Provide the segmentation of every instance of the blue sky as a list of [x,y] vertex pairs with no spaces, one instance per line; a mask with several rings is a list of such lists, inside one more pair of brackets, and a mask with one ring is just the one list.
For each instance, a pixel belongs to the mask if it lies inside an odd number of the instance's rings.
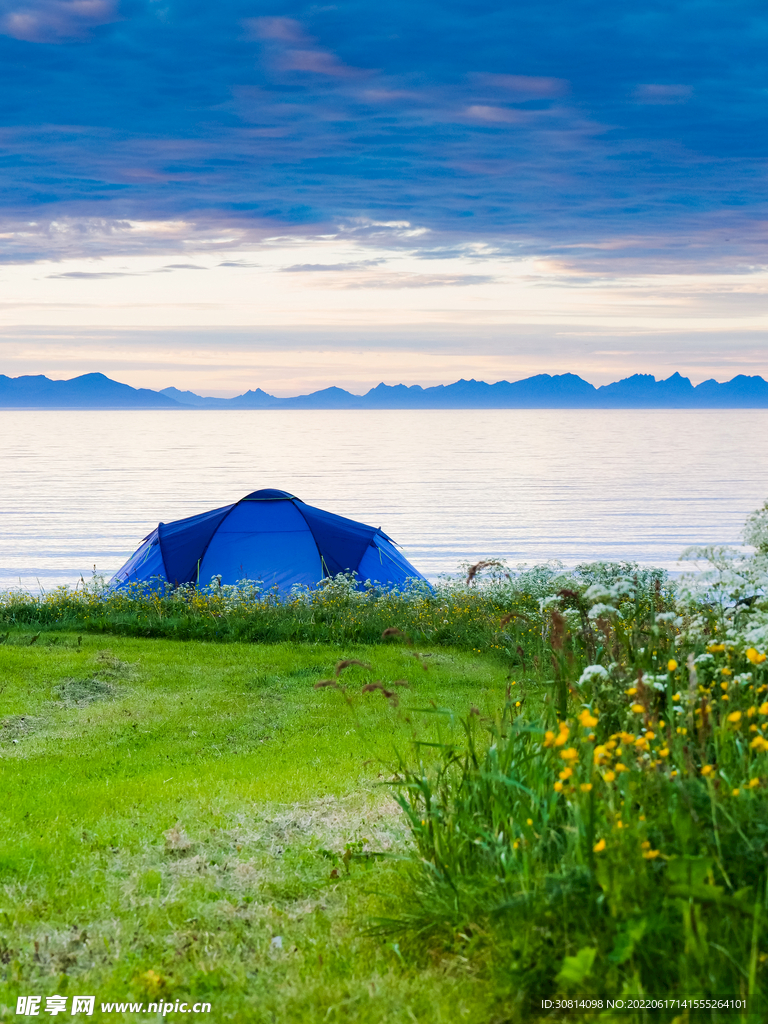
[[317,383],[442,382],[459,376],[515,377],[539,370],[580,372],[597,382],[630,372],[680,369],[697,377],[766,372],[768,13],[763,2],[721,2],[352,3],[316,4],[126,0],[0,0],[0,86],[4,97],[0,170],[0,355],[4,372],[72,373],[95,368],[150,387],[172,382],[225,394],[243,381],[287,392]]

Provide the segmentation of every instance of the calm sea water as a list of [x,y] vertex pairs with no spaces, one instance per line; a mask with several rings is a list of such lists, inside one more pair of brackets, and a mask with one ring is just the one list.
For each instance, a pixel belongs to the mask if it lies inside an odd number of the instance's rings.
[[110,576],[154,526],[230,502],[257,488],[274,487],[290,490],[308,503],[384,528],[428,577],[456,570],[459,563],[491,556],[528,564],[557,558],[567,564],[596,559],[629,559],[675,569],[681,549],[693,543],[737,543],[745,515],[768,498],[768,410],[723,411],[465,410],[459,411],[272,411],[72,412],[0,411],[0,588],[22,585],[34,590],[88,578],[93,567]]

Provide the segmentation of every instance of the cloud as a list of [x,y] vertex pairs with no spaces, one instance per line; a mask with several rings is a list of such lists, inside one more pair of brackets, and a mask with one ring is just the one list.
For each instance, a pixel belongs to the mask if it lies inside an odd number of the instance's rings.
[[91,280],[128,277],[141,277],[153,274],[166,273],[176,270],[206,270],[207,268],[192,264],[169,264],[162,267],[147,271],[108,271],[100,272],[78,271],[69,271],[47,275],[47,279],[59,279],[63,278]]
[[285,17],[266,17],[261,17],[246,19],[242,22],[249,38],[254,38],[266,40],[276,40],[281,42],[292,43],[307,42],[307,37],[301,24],[294,19]]
[[18,40],[36,43],[59,43],[69,40],[87,37],[91,28],[120,20],[116,0],[35,0],[27,4],[10,10],[0,18],[0,32]]
[[368,73],[363,69],[350,67],[340,62],[336,55],[328,51],[317,49],[287,49],[279,62],[282,69],[308,72],[342,78],[357,77]]
[[382,259],[373,259],[369,260],[362,260],[354,262],[330,264],[298,264],[282,268],[282,272],[313,272],[346,271],[362,269],[367,267],[379,265],[386,261]]
[[655,105],[672,105],[686,102],[692,95],[693,91],[690,86],[684,85],[643,84],[636,87],[632,95],[639,103]]
[[[430,249],[473,241],[570,253],[572,260],[587,259],[587,247],[633,236],[643,241],[604,258],[697,262],[736,266],[761,257],[754,226],[768,219],[768,205],[762,185],[768,152],[764,95],[764,42],[745,6],[705,3],[696,8],[639,0],[630,17],[620,5],[579,6],[565,0],[539,5],[501,5],[482,0],[472,7],[438,3],[380,5],[373,18],[366,5],[250,5],[243,0],[181,6],[119,0],[0,0],[0,89],[7,102],[0,168],[0,263],[58,255],[139,252],[195,263],[198,252],[240,252],[268,237],[350,234],[361,242]],[[304,253],[293,262],[322,264],[324,258]],[[674,67],[687,84],[663,84]],[[28,40],[57,42],[55,60],[49,47]],[[406,221],[410,228],[376,227]],[[242,20],[251,12],[275,12]]]
[[429,275],[423,274],[397,273],[382,274],[346,281],[336,286],[345,289],[410,289],[448,287],[464,287],[474,285],[488,284],[497,279],[491,275],[467,274],[437,274]]
[[275,63],[281,70],[307,72],[337,78],[352,78],[368,73],[364,69],[347,66],[330,50],[317,47],[313,38],[306,33],[301,23],[292,18],[280,17],[259,17],[246,20],[242,23],[249,38],[254,38],[273,44],[276,54]]
[[470,76],[473,80],[485,86],[498,90],[503,90],[517,94],[522,99],[543,98],[555,98],[565,95],[569,90],[569,81],[559,78],[504,74],[481,73]]
[[46,276],[50,279],[70,278],[73,279],[101,279],[116,278],[130,276],[138,276],[130,272],[91,272],[71,271],[48,275]]
[[466,107],[463,113],[468,118],[483,122],[494,123],[520,123],[526,121],[526,115],[523,111],[495,106],[475,104]]

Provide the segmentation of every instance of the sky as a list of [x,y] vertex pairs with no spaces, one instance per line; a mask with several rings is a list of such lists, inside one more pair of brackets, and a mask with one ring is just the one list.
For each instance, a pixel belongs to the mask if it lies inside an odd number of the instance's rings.
[[638,0],[630,5],[584,0],[299,3],[179,0],[0,0],[0,373],[67,377],[97,370],[136,386],[189,388],[204,394],[232,395],[255,386],[282,395],[338,384],[360,392],[378,383],[448,383],[461,377],[514,380],[540,372],[576,372],[598,385],[637,372],[726,380],[737,373],[768,374],[768,10],[762,0]]

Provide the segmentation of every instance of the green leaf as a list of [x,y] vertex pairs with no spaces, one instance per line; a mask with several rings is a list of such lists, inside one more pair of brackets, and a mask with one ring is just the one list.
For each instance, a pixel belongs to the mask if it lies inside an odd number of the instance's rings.
[[607,959],[614,964],[621,964],[625,962],[632,956],[636,943],[644,936],[646,925],[646,918],[633,922],[628,922],[626,928],[616,936],[614,947]]
[[674,884],[696,887],[704,884],[707,877],[712,871],[714,863],[713,859],[709,857],[678,856],[669,858],[667,862],[667,875],[670,882]]
[[580,985],[590,973],[596,956],[597,947],[583,947],[573,956],[566,956],[560,971],[557,976],[557,981],[564,985]]

